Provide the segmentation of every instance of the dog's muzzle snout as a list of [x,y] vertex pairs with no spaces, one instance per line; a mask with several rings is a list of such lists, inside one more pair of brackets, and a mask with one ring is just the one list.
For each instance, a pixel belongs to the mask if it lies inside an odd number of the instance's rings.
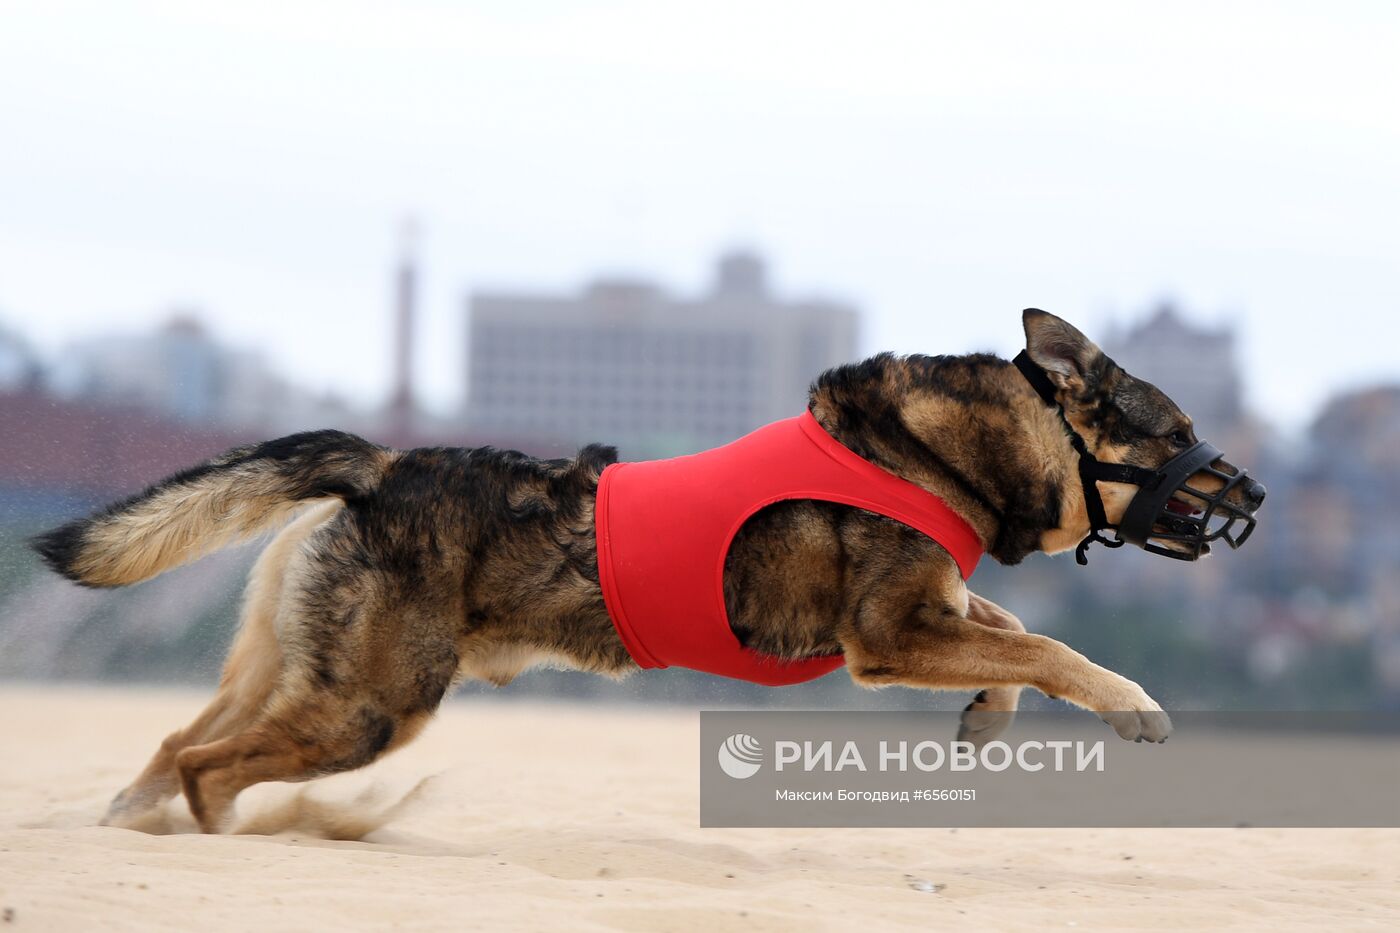
[[[1195,560],[1209,552],[1211,543],[1219,541],[1237,549],[1252,534],[1256,523],[1255,514],[1266,496],[1266,488],[1241,469],[1236,470],[1223,462],[1220,451],[1202,440],[1153,472],[1153,482],[1144,483],[1131,501],[1118,528],[1120,537],[1151,552],[1181,560]],[[1213,492],[1202,488],[1204,478],[1219,485]]]

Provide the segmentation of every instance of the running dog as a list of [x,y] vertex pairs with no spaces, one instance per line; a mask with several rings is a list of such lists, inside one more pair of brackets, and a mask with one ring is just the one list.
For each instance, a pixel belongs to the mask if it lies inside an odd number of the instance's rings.
[[[112,803],[103,823],[125,825],[182,791],[203,832],[225,829],[236,795],[256,782],[305,780],[365,766],[418,734],[455,682],[472,677],[503,686],[527,668],[545,663],[618,677],[639,667],[610,615],[600,575],[595,510],[602,475],[617,459],[613,447],[587,445],[574,459],[544,460],[492,448],[392,450],[328,429],[235,449],[91,516],[39,536],[32,544],[55,571],[87,587],[118,587],[143,581],[241,538],[282,528],[256,561],[217,695],[193,723],[167,737],[145,770]],[[1149,523],[1159,551],[1194,558],[1209,548],[1202,514],[1219,508],[1252,524],[1264,488],[1195,439],[1191,421],[1162,391],[1122,370],[1071,324],[1032,309],[1023,315],[1027,351],[1015,364],[991,355],[878,357],[829,370],[811,386],[808,413],[826,434],[859,458],[945,504],[975,535],[980,549],[1002,564],[1016,564],[1034,551],[1063,552],[1119,524],[1148,477],[1192,451],[1208,457]],[[905,524],[846,503],[791,499],[760,508],[739,527],[722,559],[722,606],[733,636],[746,649],[790,663],[837,657],[859,685],[979,690],[963,717],[962,738],[980,743],[1003,729],[1026,685],[1099,713],[1124,738],[1162,742],[1171,730],[1169,718],[1139,685],[1026,628],[1009,612],[969,591],[949,550]],[[1194,520],[1203,524],[1198,542],[1173,533]]]

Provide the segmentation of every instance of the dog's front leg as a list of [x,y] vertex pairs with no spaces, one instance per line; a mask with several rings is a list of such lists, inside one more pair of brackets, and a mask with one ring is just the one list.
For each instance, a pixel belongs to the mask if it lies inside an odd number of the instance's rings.
[[894,607],[871,601],[842,637],[849,672],[855,681],[872,686],[898,684],[936,689],[1032,686],[1047,694],[1095,711],[1125,739],[1162,742],[1172,730],[1168,715],[1136,683],[1093,663],[1065,645],[1047,637],[976,623],[952,607],[921,603],[892,612]]
[[[993,686],[982,689],[963,711],[957,736],[958,740],[972,743],[977,748],[998,737],[1012,724],[1023,686],[1019,685]],[[968,591],[967,619],[978,624],[1007,631],[1024,633],[1026,629],[1016,616],[993,602]]]

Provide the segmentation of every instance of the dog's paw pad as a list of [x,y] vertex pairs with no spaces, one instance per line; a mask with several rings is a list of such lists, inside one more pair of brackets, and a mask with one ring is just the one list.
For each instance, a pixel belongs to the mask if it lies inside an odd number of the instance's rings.
[[1114,711],[1100,713],[1100,717],[1113,728],[1122,739],[1139,742],[1146,741],[1156,743],[1164,742],[1172,731],[1172,724],[1166,712],[1159,709],[1142,710]]
[[957,736],[958,741],[971,743],[978,748],[1001,735],[1008,729],[1015,716],[1015,711],[977,709],[974,702],[963,712]]

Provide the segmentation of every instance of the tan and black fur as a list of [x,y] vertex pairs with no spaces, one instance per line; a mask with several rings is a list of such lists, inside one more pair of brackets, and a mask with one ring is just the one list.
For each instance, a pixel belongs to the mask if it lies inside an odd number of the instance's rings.
[[[234,450],[93,516],[38,537],[34,545],[55,570],[86,586],[121,586],[145,580],[233,540],[285,525],[253,568],[239,631],[214,701],[194,723],[168,737],[144,772],[112,802],[107,822],[128,823],[181,791],[205,832],[223,829],[237,793],[256,782],[302,780],[361,767],[417,734],[455,681],[476,677],[502,686],[530,665],[555,664],[618,677],[636,669],[607,616],[598,581],[593,508],[599,475],[616,457],[612,448],[590,445],[574,459],[545,461],[494,448],[389,450],[342,432],[322,430]],[[967,590],[952,559],[933,541],[891,520],[838,504],[794,500],[763,509],[741,529],[726,560],[724,590],[733,630],[744,644],[789,659],[844,652],[850,676],[861,684],[980,690],[964,715],[963,738],[984,742],[1003,728],[1027,685],[1098,712],[1125,738],[1161,741],[1171,729],[1167,716],[1139,686],[1048,638],[1026,633],[1018,618]],[[1073,451],[1060,421],[1008,362],[989,355],[936,357],[882,355],[823,374],[811,389],[810,410],[849,449],[942,497],[974,527],[992,558],[1013,565],[1034,551],[1058,552],[1076,544],[1089,529]],[[1157,389],[1126,374],[1072,326],[1042,311],[1024,315],[1028,352],[1051,375],[1069,418],[1100,459],[1157,467],[1194,440],[1189,419]],[[1109,518],[1116,521],[1135,489],[1101,483]]]

